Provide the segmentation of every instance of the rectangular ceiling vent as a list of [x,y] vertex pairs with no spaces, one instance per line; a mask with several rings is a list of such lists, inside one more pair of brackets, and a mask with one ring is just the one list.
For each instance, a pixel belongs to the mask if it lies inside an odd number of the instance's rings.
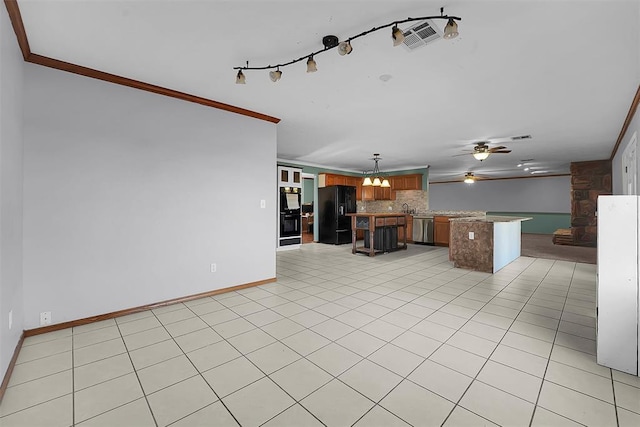
[[407,50],[412,51],[442,38],[443,33],[437,25],[431,20],[418,21],[419,22],[405,30],[403,32],[405,38],[403,44]]

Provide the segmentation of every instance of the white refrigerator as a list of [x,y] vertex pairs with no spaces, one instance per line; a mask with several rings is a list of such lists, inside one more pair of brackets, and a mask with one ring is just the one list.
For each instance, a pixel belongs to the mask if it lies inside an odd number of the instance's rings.
[[599,196],[598,201],[597,299],[597,362],[602,365],[634,375],[639,375],[640,369],[639,345],[640,341],[639,319],[640,315],[640,279],[639,268],[640,196]]

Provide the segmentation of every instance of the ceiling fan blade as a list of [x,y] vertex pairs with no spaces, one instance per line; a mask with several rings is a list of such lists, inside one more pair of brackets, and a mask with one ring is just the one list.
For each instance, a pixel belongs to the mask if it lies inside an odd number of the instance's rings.
[[512,151],[510,150],[501,150],[499,151],[491,151],[491,154],[504,154],[509,153]]
[[496,146],[498,147],[493,147],[488,150],[491,152],[493,152],[506,149],[508,147],[502,146]]
[[451,156],[453,157],[464,156],[467,156],[472,154],[474,154],[470,152],[468,153],[464,153],[456,155]]

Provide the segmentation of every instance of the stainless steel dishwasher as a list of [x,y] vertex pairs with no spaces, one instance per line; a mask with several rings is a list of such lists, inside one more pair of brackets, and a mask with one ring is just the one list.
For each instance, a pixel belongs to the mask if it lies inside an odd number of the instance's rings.
[[434,244],[434,232],[433,217],[419,217],[413,216],[413,239],[414,243]]

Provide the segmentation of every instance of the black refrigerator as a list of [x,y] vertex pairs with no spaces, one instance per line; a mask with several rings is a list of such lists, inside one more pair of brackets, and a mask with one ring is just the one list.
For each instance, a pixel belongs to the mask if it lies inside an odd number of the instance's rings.
[[356,187],[350,186],[335,185],[321,188],[318,188],[319,242],[331,244],[340,244],[351,243],[352,239],[351,232],[351,217],[345,215],[356,212]]

